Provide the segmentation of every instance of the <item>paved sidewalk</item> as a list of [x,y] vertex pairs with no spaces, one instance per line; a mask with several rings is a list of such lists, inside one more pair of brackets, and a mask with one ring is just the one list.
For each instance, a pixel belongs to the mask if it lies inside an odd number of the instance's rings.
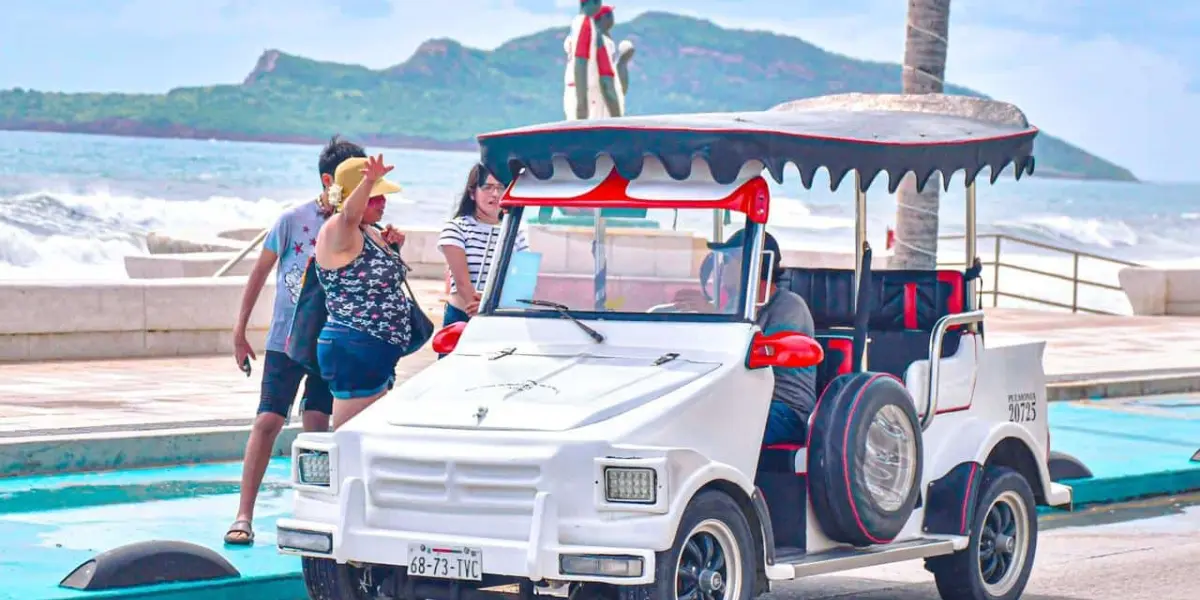
[[[231,356],[0,364],[0,439],[73,432],[97,432],[127,429],[142,430],[193,425],[244,425],[252,420],[258,401],[262,356],[249,379],[239,371]],[[1200,382],[1200,318],[1098,317],[1009,309],[989,309],[986,328],[989,345],[1027,338],[1048,340],[1045,365],[1052,382],[1187,374]],[[420,352],[403,359],[398,366],[399,381],[431,364],[436,356],[428,346]],[[418,296],[437,324],[441,322],[441,304],[435,282],[422,282]]]
[[[288,459],[271,460],[256,512],[256,544],[249,547],[224,546],[219,539],[236,509],[240,466],[236,461],[101,473],[68,474],[0,480],[0,533],[6,539],[0,550],[0,599],[76,600],[88,594],[56,587],[59,580],[74,567],[102,551],[140,540],[171,539],[195,543],[219,552],[240,570],[241,578],[216,584],[162,586],[119,592],[115,596],[180,599],[245,598],[292,600],[305,597],[298,559],[277,553],[276,523],[291,511]],[[1095,475],[1095,479],[1070,481],[1078,503],[1109,503],[1149,494],[1170,494],[1200,488],[1200,465],[1187,459],[1200,440],[1200,395],[1153,400],[1113,400],[1101,402],[1057,402],[1050,409],[1054,447],[1084,459]]]
[[1023,339],[1042,339],[1048,342],[1044,365],[1052,381],[1162,376],[1184,374],[1200,375],[1200,317],[1159,317],[1091,315],[1047,312],[1023,309],[986,309],[985,330],[989,343]]

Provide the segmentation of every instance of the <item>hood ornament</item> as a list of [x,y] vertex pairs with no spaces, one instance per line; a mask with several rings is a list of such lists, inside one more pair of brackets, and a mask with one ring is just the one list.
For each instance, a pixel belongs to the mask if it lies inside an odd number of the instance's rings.
[[482,420],[487,417],[488,412],[488,408],[485,406],[479,406],[477,410],[473,415],[476,420],[476,425],[481,424]]

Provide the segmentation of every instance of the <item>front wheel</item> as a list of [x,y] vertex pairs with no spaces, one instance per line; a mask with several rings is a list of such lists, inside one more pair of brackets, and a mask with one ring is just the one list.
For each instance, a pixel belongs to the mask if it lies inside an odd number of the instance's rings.
[[736,502],[727,494],[715,490],[701,492],[689,504],[682,517],[672,549],[656,554],[655,583],[641,586],[618,586],[620,600],[749,600],[753,597],[756,580],[758,553],[747,518]]
[[303,557],[302,562],[303,577],[310,600],[371,600],[381,596],[385,579],[388,575],[384,569],[370,566],[356,567],[346,564],[339,564],[330,559]]
[[1014,470],[1003,467],[989,467],[986,471],[967,548],[951,555],[927,560],[927,567],[934,575],[939,593],[943,600],[1017,600],[1028,583],[1037,547],[1037,520],[1035,499],[1027,480]]

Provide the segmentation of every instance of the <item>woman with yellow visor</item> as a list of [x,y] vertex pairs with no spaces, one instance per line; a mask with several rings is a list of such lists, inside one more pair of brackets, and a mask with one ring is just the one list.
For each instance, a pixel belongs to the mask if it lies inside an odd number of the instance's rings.
[[403,243],[403,234],[389,226],[381,231],[374,226],[383,216],[387,195],[401,191],[401,187],[383,177],[395,167],[384,164],[380,156],[347,159],[336,168],[333,185],[328,188],[327,198],[335,213],[323,225],[317,237],[315,255],[317,278],[325,293],[328,318],[317,340],[316,354],[322,377],[327,381],[334,399],[332,425],[334,430],[381,397],[394,385],[396,364],[401,357],[412,351],[414,312],[420,311],[414,300],[401,294],[408,271],[396,248]]

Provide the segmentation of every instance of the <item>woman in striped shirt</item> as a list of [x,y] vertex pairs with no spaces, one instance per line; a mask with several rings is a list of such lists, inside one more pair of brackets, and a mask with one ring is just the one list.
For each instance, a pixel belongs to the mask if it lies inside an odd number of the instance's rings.
[[[500,222],[501,216],[500,201],[505,188],[483,165],[477,163],[471,170],[454,216],[444,226],[438,241],[438,247],[445,257],[451,276],[451,294],[445,309],[443,326],[470,319],[478,310],[480,295],[493,263],[501,234]],[[523,232],[519,232],[514,250],[521,251],[529,248]]]

